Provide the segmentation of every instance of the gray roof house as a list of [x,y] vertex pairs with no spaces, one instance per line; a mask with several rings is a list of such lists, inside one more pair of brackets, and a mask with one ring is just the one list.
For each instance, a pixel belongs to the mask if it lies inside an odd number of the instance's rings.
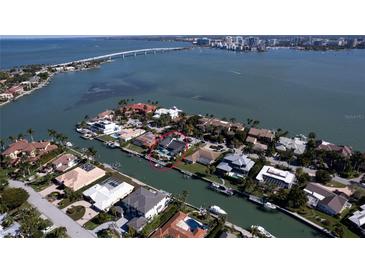
[[224,158],[219,164],[216,168],[218,172],[224,173],[226,175],[235,178],[241,178],[248,174],[248,173],[253,166],[254,166],[255,162],[250,159],[245,155],[244,154],[240,154],[234,153],[236,154],[229,154],[226,156]]
[[307,194],[308,198],[308,203],[312,206],[323,212],[332,216],[336,215],[341,213],[345,207],[349,206],[348,200],[344,197],[342,195],[338,195],[328,190],[324,187],[317,183],[309,183],[304,190]]
[[164,210],[169,200],[169,196],[165,194],[158,191],[149,190],[143,187],[140,187],[121,201],[125,209],[125,213],[131,217],[143,217],[147,219],[151,219],[159,213]]
[[275,146],[278,151],[282,151],[293,150],[294,154],[299,155],[303,154],[305,151],[307,142],[304,140],[297,137],[293,138],[293,139],[285,137],[280,137],[278,142]]

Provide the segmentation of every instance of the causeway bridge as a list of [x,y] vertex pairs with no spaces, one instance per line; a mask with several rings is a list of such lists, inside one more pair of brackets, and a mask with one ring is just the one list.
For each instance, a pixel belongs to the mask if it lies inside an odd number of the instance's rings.
[[166,48],[151,48],[132,50],[119,52],[88,58],[73,61],[59,64],[53,65],[53,67],[64,66],[71,65],[71,64],[87,62],[99,60],[110,60],[114,58],[123,58],[131,56],[144,55],[151,54],[162,53],[181,50],[190,49],[190,47],[170,47]]

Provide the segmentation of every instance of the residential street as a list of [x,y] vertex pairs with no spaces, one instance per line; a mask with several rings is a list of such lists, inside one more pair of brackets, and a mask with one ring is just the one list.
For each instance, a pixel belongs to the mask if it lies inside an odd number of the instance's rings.
[[17,188],[21,188],[27,191],[29,194],[28,202],[33,206],[41,213],[48,217],[56,226],[60,226],[66,227],[68,235],[73,238],[95,238],[94,234],[83,228],[75,221],[73,220],[63,212],[55,206],[50,203],[34,190],[31,187],[27,186],[21,181],[9,180],[9,186]]

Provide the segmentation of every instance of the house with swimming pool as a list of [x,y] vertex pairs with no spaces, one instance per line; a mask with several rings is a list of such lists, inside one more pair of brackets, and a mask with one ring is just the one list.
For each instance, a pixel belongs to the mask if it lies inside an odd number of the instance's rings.
[[154,238],[204,238],[207,234],[207,227],[200,222],[189,216],[185,213],[179,211],[164,225],[156,230],[156,232],[151,236]]

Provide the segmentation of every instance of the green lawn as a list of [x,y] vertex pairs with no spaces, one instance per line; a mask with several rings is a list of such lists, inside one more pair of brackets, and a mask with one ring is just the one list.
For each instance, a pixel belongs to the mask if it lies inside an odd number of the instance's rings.
[[68,216],[72,218],[72,219],[76,221],[80,219],[84,216],[86,210],[84,206],[78,205],[80,206],[71,206],[66,212]]
[[102,136],[98,136],[97,138],[102,141],[106,142],[113,141],[117,140],[109,135],[100,135]]
[[116,218],[113,216],[111,214],[102,212],[86,223],[84,225],[85,228],[89,230],[93,230],[94,229],[98,226],[104,223],[115,220]]
[[347,186],[339,182],[333,180],[331,181],[330,182],[326,184],[326,186],[340,188],[344,188]]
[[211,174],[207,173],[207,171],[208,167],[198,163],[192,164],[188,164],[184,162],[179,162],[177,165],[177,167],[189,172],[196,174],[196,175],[204,177],[211,180],[215,182],[221,183],[222,182],[221,178],[213,174]]
[[[346,238],[358,238],[359,236],[354,233],[350,230],[344,225],[340,223],[340,219],[330,216],[317,210],[310,208],[306,207],[297,211],[297,214],[298,213],[307,219],[331,231],[333,231],[336,224],[340,224],[342,226],[344,233],[343,237]],[[321,219],[325,219],[327,221],[322,221]]]
[[146,152],[146,149],[143,148],[138,146],[131,143],[129,143],[124,147],[130,150],[134,151],[138,153],[141,153],[142,154]]
[[45,164],[51,160],[55,158],[61,154],[63,153],[63,149],[59,147],[59,148],[44,155],[40,158],[38,162],[40,165],[44,165]]

